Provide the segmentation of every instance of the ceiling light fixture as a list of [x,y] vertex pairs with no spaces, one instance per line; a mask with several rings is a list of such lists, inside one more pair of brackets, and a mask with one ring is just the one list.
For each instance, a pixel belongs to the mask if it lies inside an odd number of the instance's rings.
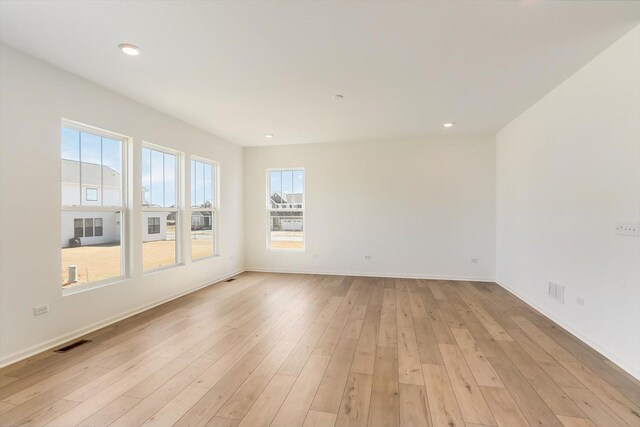
[[265,134],[264,136],[265,138],[270,139],[274,137],[274,135],[272,134]]
[[445,128],[449,128],[453,127],[455,123],[453,122],[446,122],[448,123],[444,123],[443,125]]
[[343,100],[344,98],[344,96],[340,94],[336,94],[332,96],[332,99],[338,101]]
[[122,52],[128,55],[132,56],[136,56],[140,54],[141,49],[138,47],[132,44],[123,43],[118,45],[118,46]]

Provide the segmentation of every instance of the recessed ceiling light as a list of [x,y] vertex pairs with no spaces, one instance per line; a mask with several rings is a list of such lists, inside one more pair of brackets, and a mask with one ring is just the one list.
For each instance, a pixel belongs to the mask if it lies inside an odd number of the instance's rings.
[[453,127],[455,123],[453,122],[446,122],[448,123],[444,123],[443,126],[447,128]]
[[140,48],[136,46],[131,44],[123,43],[118,46],[122,52],[126,54],[131,56],[135,56],[139,55],[141,50]]
[[272,134],[265,134],[264,136],[265,138],[270,139],[274,137],[274,135]]
[[342,100],[343,98],[344,100],[344,96],[340,94],[336,94],[332,96],[332,99],[338,101]]

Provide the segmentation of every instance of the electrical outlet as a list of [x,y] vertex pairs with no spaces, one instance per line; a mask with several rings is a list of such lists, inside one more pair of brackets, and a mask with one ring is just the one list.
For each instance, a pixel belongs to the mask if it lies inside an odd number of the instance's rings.
[[636,222],[617,222],[615,229],[617,235],[634,237],[638,237],[640,228],[639,224]]
[[36,306],[33,308],[33,312],[34,316],[36,316],[48,313],[49,311],[49,306],[48,304],[44,304],[42,305]]
[[479,261],[478,259],[474,258],[470,260],[470,264],[471,263],[477,264]]
[[366,260],[370,260],[372,259],[371,255],[365,255],[364,258]]
[[585,303],[584,298],[580,297],[577,297],[576,301],[578,305],[584,306]]

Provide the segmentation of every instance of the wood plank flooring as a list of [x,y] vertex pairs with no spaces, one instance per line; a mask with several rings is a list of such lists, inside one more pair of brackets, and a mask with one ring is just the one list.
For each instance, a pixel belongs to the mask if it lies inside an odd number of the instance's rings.
[[640,426],[640,383],[590,348],[496,284],[447,281],[256,273],[244,273],[232,282],[221,282],[82,337],[93,341],[63,354],[47,351],[0,370],[0,425],[61,426],[286,426],[432,426],[436,427],[515,426]]

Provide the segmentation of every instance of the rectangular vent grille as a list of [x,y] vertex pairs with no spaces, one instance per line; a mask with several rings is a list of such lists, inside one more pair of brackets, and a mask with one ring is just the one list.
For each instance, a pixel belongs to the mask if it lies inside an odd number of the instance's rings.
[[563,304],[564,304],[564,295],[565,287],[552,282],[549,282],[548,294],[554,299]]
[[226,280],[224,281],[226,282],[231,282],[237,280],[234,278],[230,278]]
[[59,349],[55,350],[56,353],[64,353],[69,351],[77,347],[86,343],[93,342],[90,340],[80,340],[78,341],[73,343]]

